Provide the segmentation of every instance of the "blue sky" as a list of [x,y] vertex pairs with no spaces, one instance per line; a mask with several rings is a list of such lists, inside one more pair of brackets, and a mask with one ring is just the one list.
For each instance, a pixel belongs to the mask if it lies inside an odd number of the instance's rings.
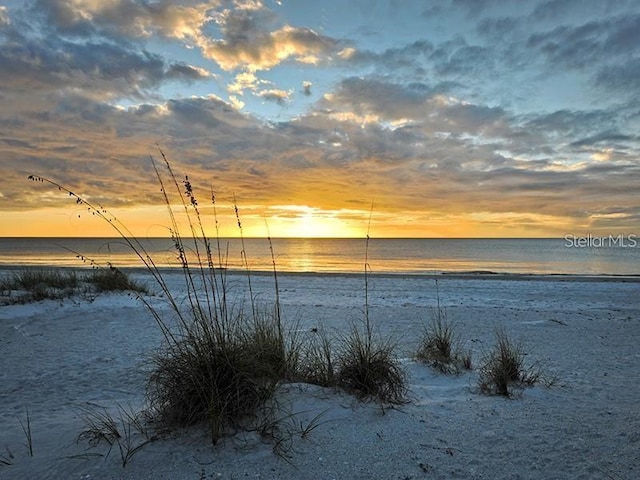
[[149,155],[157,155],[156,142],[164,149],[178,171],[188,173],[195,187],[214,185],[222,206],[230,206],[234,194],[243,210],[249,234],[261,235],[266,218],[274,235],[299,236],[363,235],[373,202],[372,233],[381,236],[558,236],[591,232],[599,234],[637,233],[640,229],[640,154],[640,3],[630,0],[547,0],[517,1],[484,0],[308,2],[296,1],[0,0],[0,159],[4,175],[0,183],[0,235],[97,234],[99,227],[76,221],[67,201],[43,186],[25,183],[31,173],[51,178],[113,209],[140,231],[149,232],[143,222],[159,222],[157,187],[150,172]]

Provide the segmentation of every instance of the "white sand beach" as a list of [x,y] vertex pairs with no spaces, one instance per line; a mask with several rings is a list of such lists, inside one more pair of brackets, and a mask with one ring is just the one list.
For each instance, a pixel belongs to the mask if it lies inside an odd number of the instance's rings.
[[[548,374],[558,379],[550,386],[536,385],[509,399],[479,394],[476,370],[449,377],[413,360],[420,332],[430,320],[437,298],[434,278],[415,276],[371,276],[369,280],[369,313],[380,335],[395,337],[409,380],[408,403],[390,409],[373,402],[361,402],[346,393],[304,384],[283,384],[278,395],[280,404],[303,429],[319,414],[318,426],[307,434],[292,433],[290,455],[286,460],[273,453],[273,444],[254,433],[239,434],[212,447],[205,428],[192,428],[144,445],[122,466],[120,450],[76,440],[84,425],[81,410],[100,406],[116,412],[118,405],[137,409],[144,405],[149,358],[161,344],[162,336],[147,308],[132,296],[124,294],[81,295],[62,300],[0,306],[0,460],[0,479],[431,479],[640,479],[640,283],[636,280],[568,277],[488,278],[442,276],[438,281],[440,304],[477,362],[492,345],[496,328],[502,326],[509,335],[525,344],[528,360],[541,362]],[[320,326],[330,333],[344,331],[363,317],[364,293],[361,275],[280,275],[280,293],[285,321],[309,335]],[[273,278],[256,275],[253,287],[265,301],[273,298]],[[25,432],[28,410],[33,456],[29,454]],[[166,277],[180,289],[180,273],[169,273]],[[162,309],[162,298],[152,296],[150,301]],[[134,445],[144,439],[133,433]],[[133,275],[143,280],[144,272]]]

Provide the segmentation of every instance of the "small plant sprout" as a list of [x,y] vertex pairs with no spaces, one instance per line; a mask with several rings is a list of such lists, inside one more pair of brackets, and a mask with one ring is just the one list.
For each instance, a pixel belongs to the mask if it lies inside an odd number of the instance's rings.
[[117,446],[122,466],[126,466],[136,453],[140,451],[144,446],[154,441],[155,437],[150,436],[140,414],[134,413],[132,409],[128,409],[118,406],[118,414],[116,418],[105,408],[101,407],[81,409],[81,417],[85,423],[85,428],[78,436],[77,441],[87,441],[91,449],[103,443],[109,447],[105,457],[109,456],[114,446]]

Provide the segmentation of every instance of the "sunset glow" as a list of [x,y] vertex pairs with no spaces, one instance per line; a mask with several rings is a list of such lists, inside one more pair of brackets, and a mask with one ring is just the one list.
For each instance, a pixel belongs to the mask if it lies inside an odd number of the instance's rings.
[[110,225],[99,223],[54,187],[26,181],[30,174],[46,177],[110,210],[135,236],[167,236],[168,218],[150,156],[163,168],[159,146],[170,161],[179,185],[188,174],[212,233],[215,229],[210,198],[214,191],[221,235],[239,236],[233,205],[236,198],[245,236],[302,237],[363,237],[367,232],[380,237],[562,237],[565,233],[628,234],[640,231],[640,204],[635,193],[640,182],[640,85],[637,65],[640,52],[640,5],[633,2],[551,2],[540,0],[493,2],[454,0],[427,2],[319,2],[313,3],[258,1],[166,1],[4,0],[0,10],[0,236],[113,236]]

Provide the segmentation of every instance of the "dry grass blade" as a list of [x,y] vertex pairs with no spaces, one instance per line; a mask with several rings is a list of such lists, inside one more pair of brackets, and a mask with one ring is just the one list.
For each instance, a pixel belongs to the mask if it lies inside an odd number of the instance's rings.
[[5,446],[6,452],[6,454],[1,454],[0,457],[0,466],[8,466],[13,465],[13,464],[15,457],[13,453],[9,448]]
[[113,416],[104,408],[87,408],[81,408],[80,416],[85,423],[85,427],[77,437],[77,441],[87,441],[92,448],[103,442],[111,446],[115,444],[121,436],[117,423]]
[[[328,410],[324,410],[317,414],[305,424],[301,420],[299,425],[300,427],[300,435],[303,439],[309,436],[309,434],[322,425],[327,423],[332,420],[321,421],[321,418],[325,415]],[[305,412],[299,412],[302,413],[307,413]]]
[[114,446],[117,446],[122,466],[125,467],[131,459],[141,448],[155,440],[155,437],[149,435],[148,430],[143,421],[140,413],[135,413],[132,409],[128,409],[118,406],[118,413],[116,418],[105,407],[82,408],[80,415],[85,423],[85,428],[77,437],[77,442],[84,441],[88,442],[90,448],[94,448],[103,443],[109,447],[105,457],[109,456]]
[[21,419],[18,419],[26,439],[25,445],[27,448],[30,457],[33,457],[34,453],[33,452],[33,440],[31,428],[31,423],[29,411],[30,410],[26,409],[26,423],[23,423]]

